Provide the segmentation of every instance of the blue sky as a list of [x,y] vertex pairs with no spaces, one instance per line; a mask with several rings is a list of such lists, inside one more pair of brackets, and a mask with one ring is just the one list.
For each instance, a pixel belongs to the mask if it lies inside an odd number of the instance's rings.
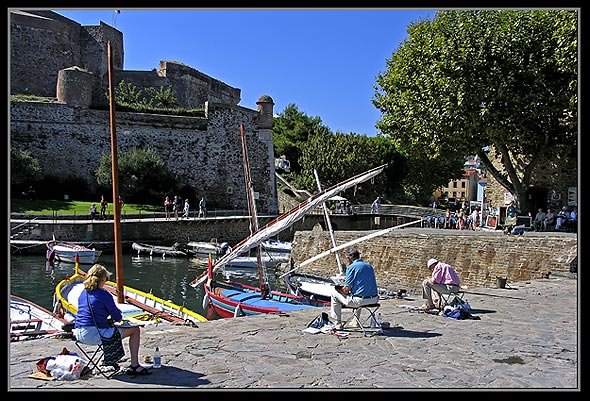
[[371,102],[375,92],[376,76],[386,68],[386,61],[407,36],[407,28],[411,22],[434,18],[435,10],[423,9],[122,9],[118,14],[112,9],[60,9],[55,11],[83,25],[97,25],[100,20],[122,31],[124,40],[124,70],[149,70],[159,67],[159,60],[178,61],[241,90],[241,106],[256,110],[256,101],[262,95],[270,95],[275,102],[274,111],[277,115],[290,103],[296,104],[300,111],[312,117],[318,116],[332,131],[351,132],[373,136],[377,133],[375,126],[381,115]]

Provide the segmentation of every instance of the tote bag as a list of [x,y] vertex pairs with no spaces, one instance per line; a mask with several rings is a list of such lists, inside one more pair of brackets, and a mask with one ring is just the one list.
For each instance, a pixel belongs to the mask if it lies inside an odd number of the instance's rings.
[[107,337],[101,337],[102,344],[104,353],[103,365],[113,365],[117,363],[125,354],[121,335],[118,329],[115,328],[113,336],[109,338]]

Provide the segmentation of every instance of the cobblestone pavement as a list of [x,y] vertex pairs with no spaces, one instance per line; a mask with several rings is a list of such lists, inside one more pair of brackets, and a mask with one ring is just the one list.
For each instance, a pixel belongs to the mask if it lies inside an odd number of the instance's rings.
[[577,275],[565,275],[509,284],[506,289],[488,288],[469,289],[465,296],[478,320],[456,320],[433,314],[411,311],[401,305],[421,306],[423,299],[413,293],[406,299],[381,300],[382,319],[392,325],[381,334],[365,336],[358,332],[349,332],[348,338],[325,333],[309,334],[301,331],[325,308],[293,313],[289,316],[271,315],[218,320],[202,323],[197,328],[162,324],[142,329],[141,357],[152,354],[156,344],[160,346],[164,366],[148,376],[131,376],[119,374],[108,380],[95,373],[74,381],[46,381],[29,378],[40,358],[58,354],[64,346],[71,351],[76,350],[73,340],[55,338],[10,342],[9,391],[81,389],[159,390],[244,389],[279,389],[352,390],[453,389],[488,390],[492,389],[580,391],[581,382],[579,374],[579,291]]

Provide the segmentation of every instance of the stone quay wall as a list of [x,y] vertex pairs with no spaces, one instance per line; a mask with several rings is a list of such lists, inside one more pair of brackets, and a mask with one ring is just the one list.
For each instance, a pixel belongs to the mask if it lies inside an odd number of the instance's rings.
[[[529,232],[521,236],[504,235],[499,231],[466,231],[409,228],[393,231],[387,234],[355,245],[360,252],[363,259],[374,266],[379,287],[392,290],[407,289],[421,296],[421,281],[431,274],[425,263],[430,258],[436,258],[455,267],[461,279],[461,284],[470,288],[486,286],[495,286],[497,277],[506,278],[508,283],[542,278],[546,278],[548,274],[569,272],[573,266],[577,271],[577,260],[578,250],[576,234],[562,233],[537,233]],[[295,232],[293,243],[293,259],[300,262],[332,247],[329,232],[320,230]],[[330,255],[302,268],[300,272],[328,277],[335,275],[338,271],[334,256]],[[359,231],[334,231],[336,244],[343,244],[370,233]],[[342,253],[342,261],[346,261]]]

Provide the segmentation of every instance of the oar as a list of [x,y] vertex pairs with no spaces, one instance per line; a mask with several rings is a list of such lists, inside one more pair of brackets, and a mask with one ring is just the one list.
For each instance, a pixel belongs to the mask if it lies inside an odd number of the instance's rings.
[[320,253],[304,261],[292,269],[279,276],[279,278],[282,278],[298,269],[326,256],[339,251],[360,242],[368,240],[387,233],[392,231],[398,229],[418,223],[422,220],[416,220],[411,222],[396,226],[390,227],[347,242]]

